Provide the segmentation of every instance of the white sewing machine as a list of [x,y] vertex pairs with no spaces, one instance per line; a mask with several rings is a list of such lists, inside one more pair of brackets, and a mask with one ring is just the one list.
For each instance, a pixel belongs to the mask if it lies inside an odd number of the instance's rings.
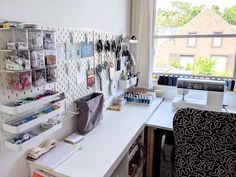
[[[172,105],[173,107],[178,109],[185,108],[193,108],[206,110],[217,111],[221,111],[223,106],[224,95],[225,87],[225,82],[223,81],[204,80],[196,79],[189,79],[179,78],[177,81],[177,92],[183,96],[181,97],[175,97],[173,100]],[[185,98],[185,95],[189,92],[187,91],[192,90],[207,91],[207,100],[199,99]]]

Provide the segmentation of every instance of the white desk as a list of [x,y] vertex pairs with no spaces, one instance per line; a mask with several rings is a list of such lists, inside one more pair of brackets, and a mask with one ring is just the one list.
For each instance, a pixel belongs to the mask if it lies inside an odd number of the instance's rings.
[[[153,168],[153,159],[155,135],[154,134],[155,129],[157,129],[173,131],[173,119],[176,112],[176,110],[172,108],[172,100],[164,100],[155,112],[151,117],[147,123],[148,129],[148,136],[147,145],[148,143],[147,152],[147,172],[146,176],[149,177],[153,176],[152,170]],[[228,112],[235,113],[236,113],[236,108],[234,107],[226,107],[228,111]],[[224,111],[225,112],[224,108],[222,111]]]
[[[147,123],[146,125],[153,128],[159,128],[164,130],[168,130],[172,131],[173,129],[173,119],[176,112],[176,110],[172,108],[172,100],[164,100],[155,112],[151,117]],[[226,107],[227,111],[231,113],[236,113],[236,108],[234,107]],[[224,108],[223,110],[222,108],[222,112],[225,112]]]
[[[84,140],[79,144],[84,148],[75,153],[68,159],[55,169],[52,173],[58,174],[57,176],[63,177],[67,176],[74,177],[109,177],[117,167],[121,161],[125,156],[127,154],[130,147],[142,131],[146,124],[153,129],[158,128],[169,130],[173,130],[173,117],[175,113],[171,105],[171,101],[166,101],[165,99],[162,103],[162,99],[157,99],[152,105],[148,106],[133,105],[131,104],[125,105],[121,112],[111,111],[105,111],[104,118],[101,122],[96,128],[86,135]],[[236,109],[232,108],[227,108],[231,112],[236,112]],[[148,161],[149,164],[149,158]]]
[[130,147],[141,132],[145,127],[146,123],[158,107],[162,101],[162,99],[157,99],[149,106],[126,104],[121,112],[111,111],[104,111],[104,118],[101,122],[96,128],[86,135],[84,140],[80,144],[83,148],[83,149],[75,153],[68,159],[53,171],[60,176],[81,177],[107,177],[111,176],[113,172],[127,153]]
[[173,109],[171,101],[167,100],[164,100],[155,112],[151,117],[147,123],[146,125],[150,127],[156,128],[160,128],[166,130],[173,130],[173,118],[175,114],[176,110]]

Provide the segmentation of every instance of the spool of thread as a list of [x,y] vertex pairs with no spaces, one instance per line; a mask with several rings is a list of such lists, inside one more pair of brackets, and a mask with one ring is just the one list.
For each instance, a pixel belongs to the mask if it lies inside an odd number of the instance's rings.
[[168,79],[168,85],[171,86],[173,85],[173,75],[170,75]]
[[232,84],[230,90],[231,91],[235,90],[234,89],[235,84],[235,80],[232,80]]
[[168,75],[164,75],[164,78],[163,85],[168,85],[169,76]]
[[231,91],[232,85],[232,80],[230,78],[227,82],[227,91]]
[[178,77],[176,74],[173,78],[173,80],[172,85],[175,86],[177,85],[177,81]]
[[164,81],[164,76],[162,75],[160,75],[158,80],[158,84],[161,85],[163,85]]

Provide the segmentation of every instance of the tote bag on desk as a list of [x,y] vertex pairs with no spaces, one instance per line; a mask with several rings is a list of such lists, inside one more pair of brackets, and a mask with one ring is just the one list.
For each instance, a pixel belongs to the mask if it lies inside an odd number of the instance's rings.
[[94,93],[87,95],[76,100],[75,99],[76,106],[79,111],[78,118],[78,130],[81,134],[85,134],[92,130],[95,126],[96,127],[103,117],[103,111],[104,99],[103,94],[99,93]]

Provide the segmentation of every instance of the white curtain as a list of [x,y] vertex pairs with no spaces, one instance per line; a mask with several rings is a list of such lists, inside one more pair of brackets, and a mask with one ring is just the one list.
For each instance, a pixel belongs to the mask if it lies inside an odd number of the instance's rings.
[[155,0],[132,0],[131,7],[131,34],[136,36],[139,41],[139,43],[134,47],[134,51],[136,59],[137,67],[137,71],[140,72],[139,79],[139,87],[148,88],[153,88],[152,79],[153,58],[154,38],[154,16],[155,4]]

